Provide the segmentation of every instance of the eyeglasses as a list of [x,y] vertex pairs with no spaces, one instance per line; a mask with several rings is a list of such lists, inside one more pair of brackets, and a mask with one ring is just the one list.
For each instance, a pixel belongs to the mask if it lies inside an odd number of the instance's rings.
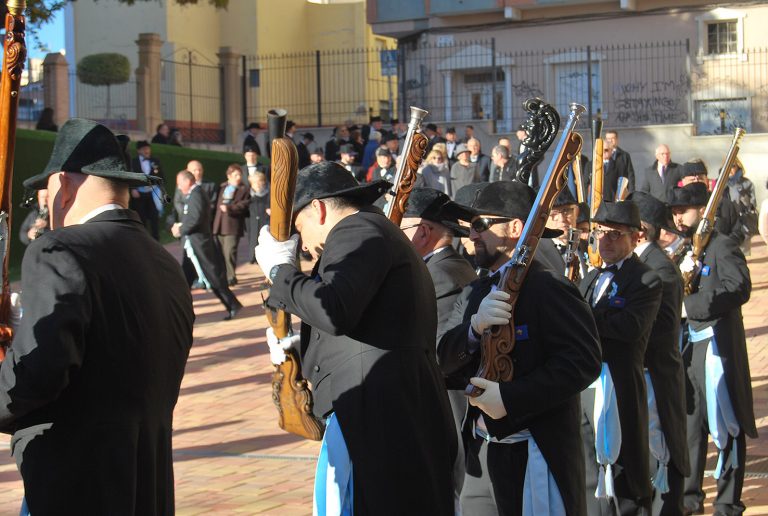
[[592,234],[597,240],[601,239],[606,236],[607,236],[610,241],[616,241],[622,236],[627,235],[631,235],[632,231],[606,230],[598,229],[592,230]]
[[512,218],[496,217],[479,217],[472,220],[470,224],[471,228],[478,234],[483,232],[487,230],[492,226],[496,224],[508,222],[512,220]]

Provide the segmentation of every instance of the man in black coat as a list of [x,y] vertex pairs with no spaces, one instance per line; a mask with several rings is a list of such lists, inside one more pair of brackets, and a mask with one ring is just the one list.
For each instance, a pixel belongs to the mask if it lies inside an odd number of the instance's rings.
[[182,238],[183,246],[192,261],[197,263],[196,267],[201,280],[207,283],[216,297],[222,302],[227,312],[223,320],[232,320],[243,306],[229,288],[226,275],[226,269],[221,251],[216,247],[212,234],[209,209],[209,198],[196,182],[194,176],[191,172],[185,170],[177,173],[177,188],[185,195],[184,212],[180,222],[176,223],[172,228],[173,235],[178,238]]
[[630,192],[634,190],[635,186],[635,174],[630,155],[618,146],[619,137],[617,131],[610,130],[605,132],[603,195],[604,200],[611,201],[615,200],[618,187],[617,188],[619,178],[625,178],[628,182],[628,188]]
[[[507,293],[494,288],[514,250],[536,195],[531,188],[516,181],[492,183],[480,192],[472,206],[475,212],[471,225],[470,238],[475,245],[475,258],[479,266],[490,268],[491,274],[472,283],[460,295],[438,346],[438,357],[444,374],[465,384],[470,381],[486,391],[478,397],[470,399],[471,408],[465,419],[464,431],[467,444],[467,471],[462,499],[463,514],[493,514],[493,504],[481,492],[490,478],[491,496],[501,515],[522,514],[523,500],[534,489],[549,502],[546,508],[530,509],[535,514],[587,515],[584,494],[584,463],[579,432],[579,393],[597,377],[600,367],[600,352],[596,329],[588,307],[572,284],[536,260],[531,264],[514,308],[514,318]],[[498,383],[474,377],[478,369],[480,339],[485,330],[510,323],[515,325],[516,343],[511,355],[515,375],[511,381]],[[533,488],[530,483],[535,480],[549,488]],[[545,229],[543,238],[551,238],[555,234]]]
[[243,153],[247,152],[247,149],[251,149],[257,153],[257,155],[262,155],[260,147],[257,141],[257,137],[261,129],[260,124],[253,122],[247,126],[246,130],[246,134],[245,138],[243,142]]
[[[683,316],[687,318],[688,338],[683,351],[683,358],[687,379],[687,435],[692,474],[685,480],[685,508],[692,513],[703,509],[704,493],[702,487],[707,448],[707,435],[717,428],[714,415],[709,412],[708,402],[716,395],[718,402],[719,420],[727,423],[727,429],[718,428],[721,468],[714,505],[717,514],[740,514],[746,509],[741,500],[746,454],[745,436],[757,437],[754,415],[750,373],[741,308],[749,299],[751,291],[751,278],[745,259],[736,241],[714,230],[700,262],[694,264],[691,256],[686,256],[680,266],[681,271],[693,271],[692,293],[684,297]],[[701,220],[708,198],[706,191],[700,184],[695,183],[674,190],[671,205],[677,229],[691,235]],[[706,392],[707,354],[711,351],[710,362],[719,360],[724,373],[724,382],[720,382],[717,392]]]
[[[301,236],[303,248],[317,261],[310,276],[295,267],[296,238],[278,243],[267,230],[260,233],[256,259],[272,284],[268,306],[281,309],[302,319],[300,349],[302,372],[312,386],[315,416],[327,419],[326,436],[341,431],[343,442],[324,442],[329,454],[349,456],[334,466],[352,470],[351,486],[345,482],[337,487],[344,495],[341,505],[353,499],[354,514],[410,514],[453,515],[454,511],[451,471],[456,453],[456,441],[445,387],[435,359],[436,312],[435,293],[426,266],[404,234],[371,204],[389,188],[390,183],[379,181],[360,186],[350,174],[336,163],[322,162],[299,171],[294,202],[295,226]],[[322,460],[318,466],[324,471],[327,466]]]
[[656,148],[655,155],[656,160],[648,167],[635,176],[635,191],[648,193],[662,202],[666,202],[669,196],[669,191],[676,187],[681,178],[682,168],[680,165],[671,161],[671,155],[669,147],[665,144],[661,144]]
[[[628,515],[650,513],[652,496],[649,467],[648,428],[648,411],[644,372],[644,359],[649,336],[661,302],[662,286],[658,275],[633,253],[642,226],[637,207],[631,202],[602,202],[593,220],[598,223],[596,230],[600,254],[606,266],[605,270],[594,269],[582,280],[580,289],[586,301],[590,303],[600,337],[603,361],[614,385],[621,439],[606,454],[600,468],[605,467],[606,478],[605,492],[610,493],[608,487],[612,480],[616,496],[598,498],[599,513]],[[601,433],[601,441],[595,444],[595,428],[600,429],[592,416],[602,406],[596,394],[597,390],[588,389],[582,397],[586,419],[582,430],[587,458],[587,496],[591,496],[594,505],[595,488],[603,489],[598,480],[599,474],[595,450],[608,448],[609,438],[616,436],[616,429],[606,426],[608,433]],[[611,468],[614,476],[607,477]],[[614,461],[611,453],[618,453]],[[591,513],[597,513],[593,506]],[[610,399],[610,393],[604,398]]]
[[302,135],[302,140],[298,143],[296,147],[298,156],[298,168],[300,169],[305,167],[310,164],[310,155],[309,146],[314,144],[314,134],[307,132]]
[[[690,470],[686,437],[685,400],[685,380],[680,349],[680,323],[683,291],[682,278],[677,267],[657,244],[661,228],[677,233],[668,207],[649,193],[634,191],[627,199],[638,206],[643,227],[635,252],[643,262],[658,274],[662,282],[662,301],[650,334],[645,356],[646,380],[648,389],[654,393],[654,402],[649,404],[651,455],[652,474],[657,480],[661,471],[666,467],[669,491],[664,494],[658,486],[654,491],[653,514],[666,515],[678,515],[683,513],[684,478],[690,475]],[[658,426],[654,423],[658,416]]]
[[[144,185],[136,187],[131,190],[130,208],[137,212],[152,236],[155,240],[159,240],[159,212],[155,200],[156,191],[153,185]],[[158,179],[164,182],[164,178],[161,170],[160,161],[151,156],[151,145],[145,141],[139,141],[136,146],[137,150],[137,155],[132,161],[132,171],[135,173],[141,173]]]
[[174,513],[174,487],[172,453],[172,417],[192,339],[193,320],[192,300],[177,262],[146,232],[137,215],[128,209],[129,186],[153,186],[154,179],[131,172],[117,141],[109,129],[88,120],[72,119],[65,123],[58,134],[52,156],[43,173],[24,181],[25,188],[48,189],[52,229],[33,241],[26,250],[22,266],[23,315],[5,359],[0,366],[0,431],[13,434],[10,447],[23,478],[26,501],[32,514],[123,514],[162,515]]
[[[734,235],[734,230],[737,226],[739,217],[737,208],[727,193],[722,196],[720,203],[717,208],[715,224],[715,229],[721,234],[735,239],[740,243],[740,234]],[[680,185],[684,187],[692,183],[701,183],[706,187],[706,191],[712,191],[715,181],[710,181],[708,177],[708,172],[704,162],[700,159],[695,159],[687,162],[682,166]]]
[[[452,312],[457,297],[468,284],[475,280],[477,276],[469,262],[459,254],[452,245],[454,237],[467,236],[468,232],[461,229],[456,215],[469,213],[464,208],[456,204],[445,194],[437,190],[428,188],[414,188],[411,192],[406,210],[400,227],[413,244],[418,254],[422,256],[426,264],[434,285],[437,303],[438,335],[443,333],[445,324]],[[445,379],[458,438],[461,433],[461,423],[467,409],[467,399],[464,393],[465,383]],[[458,504],[464,477],[464,450],[462,442],[459,438],[459,449],[454,470],[454,480],[456,501]]]
[[466,143],[467,147],[470,151],[470,163],[474,164],[476,168],[475,176],[482,182],[490,182],[490,171],[491,161],[490,157],[481,152],[481,145],[478,139],[474,138],[470,138]]

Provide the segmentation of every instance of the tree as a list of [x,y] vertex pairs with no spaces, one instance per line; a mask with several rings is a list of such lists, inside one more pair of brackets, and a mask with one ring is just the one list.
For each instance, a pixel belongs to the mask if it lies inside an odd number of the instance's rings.
[[100,53],[83,57],[77,64],[77,74],[78,78],[82,83],[94,86],[107,86],[106,114],[105,118],[110,120],[111,110],[110,87],[114,84],[122,84],[128,81],[130,77],[130,63],[127,57],[121,54],[113,53]]

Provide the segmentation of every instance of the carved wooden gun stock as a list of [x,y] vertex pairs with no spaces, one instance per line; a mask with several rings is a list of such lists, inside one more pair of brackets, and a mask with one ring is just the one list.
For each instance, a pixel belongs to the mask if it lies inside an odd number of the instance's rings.
[[[747,132],[741,128],[735,128],[733,139],[713,190],[710,196],[702,218],[692,239],[691,258],[696,262],[703,254],[711,238],[717,210],[724,194],[728,182],[730,170],[736,160],[739,150],[739,143]],[[685,295],[689,295],[695,291],[694,281],[695,277],[694,271],[682,272]]]
[[393,189],[391,193],[392,197],[387,207],[385,214],[391,221],[399,227],[405,212],[408,199],[417,179],[417,173],[424,156],[428,142],[427,137],[419,132],[423,120],[429,112],[411,105],[410,110],[410,119],[403,146],[401,160],[397,168]]
[[[601,137],[602,125],[602,121],[599,117],[592,121],[592,130],[594,142],[593,151],[593,166],[591,183],[590,208],[590,220],[593,220],[599,207],[603,200],[603,178],[604,174],[603,159],[603,141]],[[590,233],[588,243],[588,253],[590,264],[594,267],[602,267],[602,261],[598,247],[598,242],[594,235],[594,231],[597,225],[593,222],[590,222]]]
[[[579,116],[586,110],[583,106],[571,103],[569,118],[526,222],[511,259],[505,264],[499,287],[510,294],[509,304],[514,308],[528,270],[532,262],[555,199],[566,182],[566,169],[570,161],[579,154],[582,143],[581,135],[573,132]],[[515,343],[515,329],[514,320],[510,319],[509,325],[494,326],[484,331],[481,340],[481,364],[476,376],[497,382],[510,381],[513,377],[513,365],[511,356]],[[543,121],[542,117],[559,122],[559,117],[552,117],[551,112],[556,112],[553,107],[539,100],[537,104],[527,106],[533,108],[531,118],[536,118],[536,123],[531,123],[530,128]],[[483,390],[471,384],[466,387],[465,394],[474,397],[479,396]]]
[[[271,152],[270,232],[277,241],[285,241],[290,237],[292,224],[292,211],[298,171],[298,157],[296,148],[292,141],[284,135],[288,113],[284,110],[271,110],[268,114],[268,126],[272,143]],[[286,361],[275,367],[272,379],[272,398],[278,412],[280,427],[284,430],[312,440],[321,440],[324,432],[324,424],[312,414],[313,399],[306,380],[301,373],[300,361],[297,352],[293,349],[286,351]],[[290,316],[284,310],[272,310],[266,306],[266,317],[278,340],[290,335],[291,325]]]

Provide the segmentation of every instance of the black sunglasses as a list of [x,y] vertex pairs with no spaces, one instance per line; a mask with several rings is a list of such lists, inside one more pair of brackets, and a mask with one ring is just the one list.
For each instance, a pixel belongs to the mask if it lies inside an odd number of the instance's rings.
[[492,226],[496,224],[508,222],[514,219],[511,218],[500,217],[479,217],[472,220],[470,224],[471,228],[478,234],[483,232],[487,230]]

